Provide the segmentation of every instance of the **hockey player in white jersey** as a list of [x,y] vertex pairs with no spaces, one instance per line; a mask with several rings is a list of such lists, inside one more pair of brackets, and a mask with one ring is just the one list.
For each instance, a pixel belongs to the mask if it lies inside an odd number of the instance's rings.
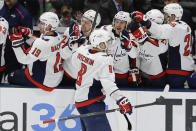
[[[74,67],[71,63],[71,58],[72,52],[76,49],[81,45],[87,45],[89,40],[88,39],[90,38],[88,38],[91,33],[99,24],[101,20],[101,17],[99,13],[97,15],[96,21],[95,19],[96,13],[97,12],[91,9],[84,12],[84,13],[81,19],[81,25],[74,24],[70,27],[64,32],[64,39],[65,37],[64,44],[65,44],[62,48],[61,54],[64,59],[66,59],[67,60],[63,62],[63,67],[67,76],[73,78],[71,79],[76,79],[77,75],[77,74],[75,71]],[[74,81],[68,78],[66,76],[64,80],[63,78],[63,83],[67,84],[71,82],[69,81]],[[95,22],[93,26],[94,19],[95,21]]]
[[149,21],[149,20],[146,16],[139,12],[136,12],[132,13],[131,17],[136,20],[140,21],[140,23],[148,28],[148,32],[149,30],[155,38],[160,39],[168,39],[169,43],[168,52],[169,57],[168,58],[168,66],[166,71],[167,75],[167,80],[171,87],[176,88],[182,88],[184,87],[184,83],[191,74],[193,72],[194,68],[193,69],[194,62],[192,56],[192,41],[191,28],[185,22],[181,21],[181,16],[182,18],[183,11],[182,7],[179,4],[175,3],[171,3],[173,4],[169,4],[164,7],[165,19],[167,19],[168,23],[168,24],[159,25],[154,22]]
[[[103,101],[105,94],[112,97],[117,103],[121,109],[121,113],[132,113],[131,105],[128,99],[122,95],[115,83],[115,77],[113,69],[113,58],[106,53],[109,45],[112,41],[112,38],[108,32],[101,29],[97,30],[94,30],[90,36],[90,41],[91,45],[83,45],[78,48],[72,57],[72,64],[77,67],[76,69],[78,73],[77,74],[76,86],[75,101],[75,105],[80,114],[84,114],[94,112],[105,111],[105,104]],[[81,118],[82,128],[87,131],[111,131],[111,128],[105,114],[99,115],[89,117]],[[102,86],[95,86],[93,81],[100,81]]]
[[8,33],[9,25],[7,21],[2,17],[0,17],[0,58],[1,56],[0,61],[0,84],[1,82],[4,74],[5,68],[6,70],[4,55],[4,51],[6,43],[6,41]]
[[[140,52],[139,50],[139,55],[137,58],[138,65],[137,65],[142,72],[141,71],[142,81],[142,86],[155,87],[159,87],[157,88],[164,87],[165,87],[166,83],[166,75],[167,57],[167,53],[168,45],[167,40],[162,39],[160,40],[152,38],[154,37],[150,34],[151,33],[147,31],[148,36],[144,42],[139,46]],[[149,11],[146,14],[150,20],[158,24],[163,24],[164,19],[164,15],[157,9],[153,9]]]
[[46,91],[51,91],[61,82],[63,74],[62,62],[63,62],[62,58],[61,58],[59,50],[61,46],[61,40],[62,40],[58,33],[54,32],[58,26],[59,22],[58,16],[54,13],[50,12],[44,12],[40,17],[40,24],[39,22],[38,26],[40,29],[41,36],[34,41],[29,49],[28,53],[23,52],[23,51],[20,47],[23,43],[24,41],[23,34],[29,34],[26,32],[17,32],[17,31],[13,34],[9,35],[9,37],[12,42],[12,46],[17,58],[19,62],[28,66],[26,69],[22,70],[18,70],[13,73],[9,74],[8,80],[10,83],[31,86],[36,86]]
[[[136,67],[135,62],[135,60],[131,58],[136,58],[137,54],[137,42],[133,40],[136,38],[127,30],[128,26],[131,21],[131,19],[128,12],[120,11],[114,16],[114,17],[112,25],[108,25],[101,27],[103,29],[109,32],[110,32],[114,39],[113,43],[108,47],[108,51],[109,55],[113,56],[114,62],[114,67],[116,82],[118,86],[128,86],[129,84],[129,82],[133,82],[132,75],[129,74],[129,70],[133,67]],[[131,77],[130,79],[128,78]]]

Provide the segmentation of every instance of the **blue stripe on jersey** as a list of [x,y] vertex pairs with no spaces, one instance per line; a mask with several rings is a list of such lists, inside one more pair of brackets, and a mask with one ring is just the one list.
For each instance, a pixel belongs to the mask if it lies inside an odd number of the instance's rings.
[[159,55],[159,57],[162,67],[163,70],[166,70],[168,61],[168,51],[166,51],[166,52]]
[[180,44],[179,46],[173,47],[169,46],[168,51],[169,52],[168,55],[169,53],[168,58],[168,69],[179,70],[181,70],[181,58],[179,50],[180,48]]
[[38,60],[33,63],[33,67],[32,71],[33,73],[32,78],[36,81],[41,84],[43,84],[44,78],[45,80],[46,69],[47,61],[40,61]]
[[93,84],[89,89],[88,99],[92,99],[103,95],[102,90],[101,92],[102,87],[101,82],[94,79],[93,82]]

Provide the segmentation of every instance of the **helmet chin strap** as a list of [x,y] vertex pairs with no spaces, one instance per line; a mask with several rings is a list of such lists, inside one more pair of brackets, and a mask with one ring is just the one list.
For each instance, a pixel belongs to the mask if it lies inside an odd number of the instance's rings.
[[[89,31],[85,33],[88,34],[88,38],[89,37],[91,32],[93,31],[95,27],[94,26],[93,28],[91,23],[91,27]],[[87,37],[87,36],[86,35],[86,37]]]
[[46,28],[49,26],[44,26],[44,31],[43,35],[45,35],[49,32],[51,31],[47,31]]

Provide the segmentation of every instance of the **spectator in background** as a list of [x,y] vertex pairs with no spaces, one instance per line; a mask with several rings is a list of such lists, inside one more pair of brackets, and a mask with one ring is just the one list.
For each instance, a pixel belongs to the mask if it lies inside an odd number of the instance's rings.
[[162,10],[164,6],[164,0],[151,0],[151,9],[157,9]]
[[83,15],[83,11],[82,10],[78,10],[73,12],[73,17],[75,21],[77,24],[81,24],[81,19]]
[[[150,10],[151,6],[151,0],[133,0],[134,9],[141,12],[145,13]],[[158,1],[160,0],[155,0]]]
[[133,5],[133,0],[102,0],[101,2],[101,6],[99,11],[101,15],[102,18],[100,26],[103,25],[107,25],[111,24],[115,15],[116,13],[117,15],[117,12],[121,11],[132,12],[134,10]]
[[[32,28],[32,17],[29,13],[18,1],[19,0],[5,0],[5,3],[3,7],[0,11],[0,16],[4,17],[8,22],[9,24],[9,33],[11,33],[14,27],[23,26],[27,27]],[[18,62],[11,46],[11,42],[7,39],[6,43],[5,52],[5,57],[6,73],[10,73],[16,70],[17,69],[21,69],[22,67],[22,65]],[[28,45],[24,45],[26,46],[23,46],[24,51],[26,51],[25,47]]]
[[59,27],[67,27],[71,26],[74,22],[74,21],[72,17],[72,8],[66,5],[64,5],[61,9],[61,17]]
[[22,5],[28,10],[30,14],[33,18],[33,25],[37,25],[40,14],[40,4],[39,0],[19,0]]

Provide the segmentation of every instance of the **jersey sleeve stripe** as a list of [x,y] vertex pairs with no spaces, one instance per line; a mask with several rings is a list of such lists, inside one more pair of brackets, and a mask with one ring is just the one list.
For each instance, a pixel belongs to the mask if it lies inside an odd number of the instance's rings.
[[25,70],[25,74],[26,76],[29,80],[30,81],[36,86],[40,88],[45,91],[51,92],[51,91],[55,89],[53,88],[51,88],[43,85],[34,80],[29,73],[29,69],[27,67]]

